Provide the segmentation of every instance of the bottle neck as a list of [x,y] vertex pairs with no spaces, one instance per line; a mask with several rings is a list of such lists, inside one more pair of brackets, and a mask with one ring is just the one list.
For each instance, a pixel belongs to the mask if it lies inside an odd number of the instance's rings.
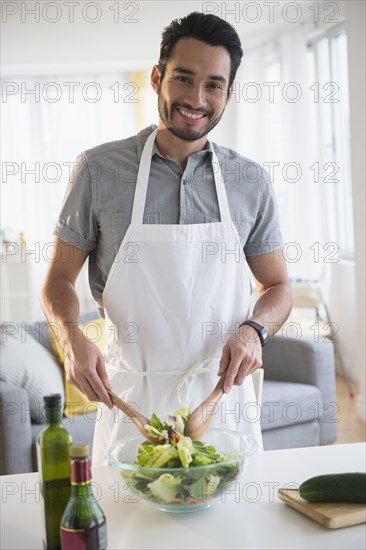
[[57,425],[63,424],[62,423],[62,412],[61,408],[51,408],[45,407],[44,411],[46,424]]
[[81,458],[75,459],[74,457],[71,461],[71,481],[72,485],[75,484],[85,484],[90,483],[91,479],[90,460],[86,457],[85,458]]
[[85,496],[89,497],[93,496],[91,484],[91,480],[90,461],[86,456],[85,458],[75,459],[74,457],[71,461],[71,495],[76,496]]

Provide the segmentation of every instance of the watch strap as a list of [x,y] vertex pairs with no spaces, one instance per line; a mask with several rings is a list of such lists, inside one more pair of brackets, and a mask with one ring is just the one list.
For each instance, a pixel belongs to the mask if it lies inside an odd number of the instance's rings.
[[262,347],[268,343],[270,339],[267,331],[265,327],[254,321],[248,320],[240,324],[239,328],[246,325],[251,327],[255,329],[259,337]]

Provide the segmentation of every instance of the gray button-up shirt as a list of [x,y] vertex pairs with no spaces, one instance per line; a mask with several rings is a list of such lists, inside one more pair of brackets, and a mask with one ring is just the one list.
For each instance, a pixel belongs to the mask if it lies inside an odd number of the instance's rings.
[[[232,219],[238,231],[245,255],[251,257],[270,252],[282,246],[277,207],[267,173],[257,164],[227,148],[208,142],[206,149],[189,156],[184,170],[174,159],[162,155],[154,144],[144,215],[144,223],[155,224],[190,224],[220,221],[220,216],[215,187],[212,162],[212,147],[214,147],[225,185]],[[141,131],[137,136],[100,145],[79,155],[68,184],[60,215],[54,231],[56,236],[78,248],[90,251],[89,258],[89,280],[92,293],[99,307],[103,308],[102,295],[109,272],[130,222],[140,157],[147,138],[157,126],[153,125]]]

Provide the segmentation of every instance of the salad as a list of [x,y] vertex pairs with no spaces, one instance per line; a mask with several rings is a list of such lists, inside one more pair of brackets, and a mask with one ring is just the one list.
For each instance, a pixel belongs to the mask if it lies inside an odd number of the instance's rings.
[[[189,408],[185,407],[167,415],[163,423],[154,412],[150,420],[150,424],[145,426],[150,435],[158,439],[160,443],[154,444],[147,441],[137,446],[137,459],[133,464],[144,468],[137,471],[125,471],[121,474],[130,487],[141,496],[148,499],[167,504],[196,504],[205,502],[217,492],[221,486],[236,477],[239,471],[238,453],[219,454],[213,446],[200,441],[195,441],[184,435],[184,428],[190,413]],[[155,469],[170,469],[166,474]]]

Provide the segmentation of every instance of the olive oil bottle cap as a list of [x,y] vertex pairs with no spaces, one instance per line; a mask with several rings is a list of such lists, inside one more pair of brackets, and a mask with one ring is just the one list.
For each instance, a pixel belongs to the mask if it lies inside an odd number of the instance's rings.
[[70,446],[70,458],[84,458],[89,456],[89,445],[86,443],[75,443]]
[[55,394],[50,394],[43,396],[44,404],[46,407],[51,408],[57,408],[61,406],[61,394],[57,393],[53,393]]

